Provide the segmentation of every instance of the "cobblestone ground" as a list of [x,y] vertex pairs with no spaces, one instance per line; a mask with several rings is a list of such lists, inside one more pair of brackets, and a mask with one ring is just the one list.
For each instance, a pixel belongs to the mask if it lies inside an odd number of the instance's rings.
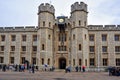
[[115,76],[108,76],[108,73],[106,72],[84,72],[86,73],[78,72],[73,72],[69,73],[61,72],[37,72],[33,74],[32,73],[24,72],[0,72],[0,80],[120,80],[120,75],[119,77]]

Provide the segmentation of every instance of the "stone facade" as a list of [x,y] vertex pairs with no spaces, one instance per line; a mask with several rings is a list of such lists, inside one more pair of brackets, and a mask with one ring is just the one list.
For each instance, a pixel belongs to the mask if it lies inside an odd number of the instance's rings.
[[0,64],[24,64],[26,60],[27,62],[28,60],[29,64],[34,64],[40,67],[46,64],[50,66],[55,66],[55,67],[60,69],[64,69],[66,66],[71,65],[72,67],[86,65],[84,66],[91,67],[99,67],[116,66],[120,66],[120,25],[104,25],[106,26],[100,25],[87,25],[87,16],[88,12],[87,10],[87,6],[88,5],[83,2],[77,3],[79,2],[77,2],[71,5],[71,14],[70,18],[69,18],[65,16],[60,16],[56,18],[55,17],[55,11],[54,6],[47,3],[45,4],[41,4],[38,8],[38,26],[15,27],[0,27]]

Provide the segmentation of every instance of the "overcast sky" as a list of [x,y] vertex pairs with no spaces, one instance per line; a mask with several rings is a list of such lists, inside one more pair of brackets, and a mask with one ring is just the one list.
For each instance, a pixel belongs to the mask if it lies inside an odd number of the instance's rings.
[[88,24],[91,25],[105,25],[112,24],[116,25],[120,24],[120,0],[0,0],[0,27],[6,27],[23,26],[37,26],[38,20],[37,11],[38,13],[38,6],[42,3],[51,3],[55,8],[55,16],[59,16],[64,15],[69,17],[70,15],[70,7],[73,3],[77,2],[81,2],[81,1],[85,2],[88,6]]

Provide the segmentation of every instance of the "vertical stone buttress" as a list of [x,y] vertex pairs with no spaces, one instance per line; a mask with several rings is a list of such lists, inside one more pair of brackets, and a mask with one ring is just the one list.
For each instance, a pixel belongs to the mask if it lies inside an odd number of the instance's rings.
[[[87,21],[87,12],[88,14],[87,9],[87,5],[85,3],[81,2],[79,3],[78,2],[74,3],[71,7],[71,16],[70,18],[72,26],[72,30],[71,30],[72,32],[71,37],[72,35],[71,40],[71,54],[72,58],[71,56],[72,65],[74,66],[79,65],[79,61],[81,58],[81,65],[89,66],[88,65],[88,52],[89,54],[88,49],[88,36]],[[79,50],[79,45],[81,45],[81,50]]]
[[54,15],[55,11],[54,7],[52,7],[54,6],[47,3],[46,4],[42,4],[39,6],[38,13],[38,29],[39,27],[38,34],[38,49],[37,47],[38,51],[37,54],[38,64],[39,66],[44,65],[41,63],[48,64],[51,66],[53,65],[53,26],[55,19]]

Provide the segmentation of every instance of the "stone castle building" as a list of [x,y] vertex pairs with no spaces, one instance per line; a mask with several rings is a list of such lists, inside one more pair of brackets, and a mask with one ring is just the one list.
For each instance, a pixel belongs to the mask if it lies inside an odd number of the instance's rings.
[[24,64],[25,62],[29,62],[29,64],[34,64],[40,67],[45,64],[49,65],[50,66],[55,66],[56,68],[63,69],[68,65],[70,65],[73,67],[79,65],[84,65],[88,67],[95,67],[120,66],[120,25],[88,25],[87,14],[88,16],[87,6],[88,5],[83,2],[79,3],[77,2],[71,5],[71,14],[69,19],[67,16],[61,16],[55,17],[55,11],[54,6],[47,3],[45,4],[41,4],[38,8],[38,26],[15,27],[0,27],[0,64]]

